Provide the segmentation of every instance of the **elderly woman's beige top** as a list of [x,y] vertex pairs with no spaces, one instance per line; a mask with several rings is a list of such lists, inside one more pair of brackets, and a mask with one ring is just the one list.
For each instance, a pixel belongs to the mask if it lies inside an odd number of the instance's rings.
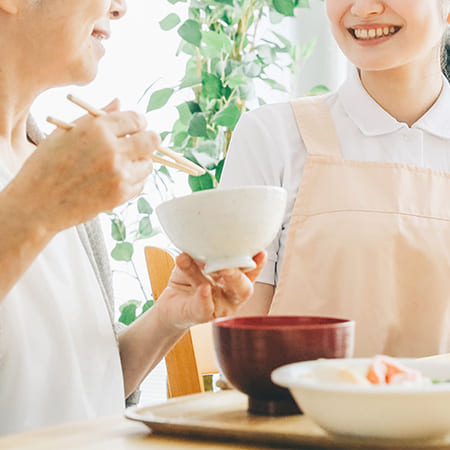
[[292,104],[300,133],[308,150],[308,155],[289,228],[286,253],[270,314],[304,314],[348,317],[356,320],[355,356],[366,356],[381,353],[397,356],[419,356],[450,351],[449,321],[450,289],[450,173],[397,163],[344,160],[341,153],[333,121],[323,98],[297,100]]

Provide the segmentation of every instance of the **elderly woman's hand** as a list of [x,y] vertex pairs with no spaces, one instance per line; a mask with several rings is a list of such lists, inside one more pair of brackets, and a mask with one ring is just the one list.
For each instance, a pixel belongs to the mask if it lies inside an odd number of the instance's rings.
[[147,122],[143,115],[133,112],[118,112],[118,103],[113,103],[104,109],[109,113],[99,117],[83,116],[75,122],[76,126],[68,131],[57,129],[51,135],[41,142],[12,182],[11,189],[18,198],[25,199],[26,206],[38,226],[40,219],[45,228],[50,227],[52,232],[57,232],[74,225],[87,221],[103,211],[110,210],[134,197],[142,191],[145,180],[152,170],[151,156],[160,143],[159,135],[146,130]]
[[161,295],[157,302],[157,306],[160,312],[160,318],[164,321],[166,326],[182,329],[186,329],[196,324],[207,322],[216,318],[234,314],[245,301],[249,299],[253,292],[253,284],[261,271],[266,262],[267,256],[265,252],[260,252],[253,257],[257,267],[247,272],[237,269],[228,269],[216,272],[206,276],[201,272],[203,265],[195,261],[188,255],[184,253],[178,256],[176,260],[176,267],[172,274],[167,287]]

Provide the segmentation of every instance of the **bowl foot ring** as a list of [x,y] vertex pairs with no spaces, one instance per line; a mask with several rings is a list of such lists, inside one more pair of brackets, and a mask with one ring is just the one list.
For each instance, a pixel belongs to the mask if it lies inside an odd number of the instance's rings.
[[276,401],[272,400],[261,400],[249,397],[248,402],[248,411],[250,414],[270,416],[281,416],[288,415],[303,414],[302,413],[298,406],[292,398],[289,398]]

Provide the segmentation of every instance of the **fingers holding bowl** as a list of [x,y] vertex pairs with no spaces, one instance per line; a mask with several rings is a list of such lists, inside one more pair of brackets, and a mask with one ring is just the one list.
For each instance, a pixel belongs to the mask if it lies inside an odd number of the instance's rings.
[[[261,252],[254,256],[257,268],[248,273],[244,272],[240,269],[236,268],[232,269],[225,269],[208,274],[203,273],[204,265],[201,261],[195,261],[192,257],[185,253],[180,254],[176,259],[177,267],[183,276],[181,277],[174,271],[173,279],[178,285],[182,284],[195,290],[194,297],[198,297],[202,303],[205,303],[205,320],[208,320],[233,314],[253,293],[253,283],[258,275],[266,260],[266,256],[265,252]],[[212,305],[214,310],[210,311]]]

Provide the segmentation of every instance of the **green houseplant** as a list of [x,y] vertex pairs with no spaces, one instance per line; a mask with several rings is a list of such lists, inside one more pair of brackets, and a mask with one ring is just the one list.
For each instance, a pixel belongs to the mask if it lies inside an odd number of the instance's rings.
[[[179,117],[170,131],[161,134],[171,148],[207,169],[207,173],[199,177],[189,176],[189,185],[193,191],[215,188],[218,184],[229,145],[232,132],[242,113],[248,109],[249,102],[257,99],[261,105],[265,101],[256,95],[255,82],[259,81],[274,89],[287,92],[286,88],[269,73],[275,68],[294,70],[297,61],[308,57],[314,49],[315,41],[311,41],[303,46],[296,45],[278,33],[272,32],[259,35],[260,23],[268,18],[273,22],[278,22],[285,17],[293,16],[296,8],[309,8],[309,0],[188,0],[188,19],[183,22],[175,12],[170,14],[159,22],[163,30],[175,29],[182,40],[178,52],[188,55],[185,75],[177,86],[164,88],[153,92],[149,101],[147,111],[152,111],[164,107],[173,95],[188,91],[189,100],[180,102],[177,106]],[[174,5],[184,0],[167,0]],[[320,86],[314,89],[318,92],[326,88]]]
[[[177,9],[176,3],[187,3],[188,17],[184,22],[176,12],[172,12],[160,21],[161,29],[170,32],[177,32],[181,40],[177,53],[187,57],[185,73],[178,85],[155,90],[147,89],[151,92],[146,112],[156,111],[179,97],[183,97],[176,106],[178,117],[170,130],[160,133],[163,143],[206,169],[206,173],[200,177],[189,176],[189,186],[194,191],[215,188],[219,182],[232,133],[242,113],[248,110],[250,103],[263,104],[264,100],[257,95],[256,83],[263,83],[271,89],[287,92],[286,87],[277,80],[273,72],[289,71],[293,73],[298,62],[306,60],[314,50],[315,44],[313,40],[302,46],[290,42],[287,38],[276,32],[261,32],[261,24],[268,21],[278,23],[286,17],[294,16],[295,8],[310,8],[309,0],[167,0]],[[111,235],[116,244],[112,252],[112,259],[129,263],[131,274],[140,285],[144,300],[130,300],[121,306],[121,322],[130,323],[152,305],[151,295],[146,293],[133,261],[134,245],[140,239],[148,239],[159,232],[152,227],[152,208],[144,195],[143,196],[111,214]],[[162,189],[172,181],[169,172],[164,166],[155,171],[155,178]],[[137,211],[132,222],[127,223],[127,214],[131,208]],[[310,94],[321,93],[327,89],[323,86],[316,86]]]

